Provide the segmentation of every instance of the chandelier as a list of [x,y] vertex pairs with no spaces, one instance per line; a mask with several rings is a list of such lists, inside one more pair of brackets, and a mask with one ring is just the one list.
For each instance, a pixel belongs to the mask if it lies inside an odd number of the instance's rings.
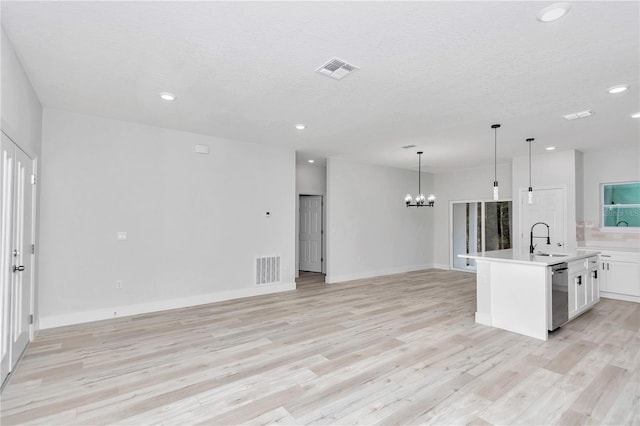
[[[435,195],[431,194],[427,197],[424,196],[421,191],[421,157],[423,153],[422,151],[417,152],[419,159],[419,163],[418,186],[418,193],[414,199],[410,193],[405,196],[405,201],[406,207],[433,207],[435,202]],[[411,201],[415,201],[414,205]]]

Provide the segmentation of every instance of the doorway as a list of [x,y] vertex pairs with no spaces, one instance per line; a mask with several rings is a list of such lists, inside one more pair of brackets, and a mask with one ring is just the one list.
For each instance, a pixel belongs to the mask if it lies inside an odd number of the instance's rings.
[[34,257],[34,228],[35,184],[34,161],[3,133],[1,141],[0,157],[0,227],[2,231],[0,243],[0,375],[0,383],[4,383],[28,345],[32,331],[34,277],[33,273]]
[[324,260],[323,249],[323,196],[317,195],[299,195],[299,271],[322,273]]

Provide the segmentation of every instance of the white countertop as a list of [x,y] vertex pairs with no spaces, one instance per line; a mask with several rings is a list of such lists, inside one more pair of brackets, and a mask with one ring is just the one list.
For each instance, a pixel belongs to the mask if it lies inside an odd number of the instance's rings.
[[606,245],[596,245],[580,246],[576,249],[578,250],[601,251],[617,251],[635,253],[640,253],[640,247],[636,246],[635,247],[631,246],[622,246]]
[[591,251],[579,252],[549,252],[562,255],[563,256],[543,256],[534,254],[515,252],[510,248],[505,250],[499,250],[466,254],[459,254],[457,257],[474,259],[478,261],[489,261],[513,263],[526,264],[534,266],[548,266],[560,263],[573,261],[590,257],[598,254]]

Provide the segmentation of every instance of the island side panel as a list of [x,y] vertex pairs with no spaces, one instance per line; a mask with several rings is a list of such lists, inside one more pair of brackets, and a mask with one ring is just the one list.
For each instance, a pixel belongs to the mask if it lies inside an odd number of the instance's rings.
[[490,292],[491,320],[493,326],[543,340],[547,340],[548,335],[547,324],[548,319],[547,310],[548,293],[547,284],[547,266],[493,262],[490,266],[491,288]]
[[491,262],[476,260],[476,264],[477,304],[477,310],[475,316],[476,323],[485,325],[492,326],[491,311]]

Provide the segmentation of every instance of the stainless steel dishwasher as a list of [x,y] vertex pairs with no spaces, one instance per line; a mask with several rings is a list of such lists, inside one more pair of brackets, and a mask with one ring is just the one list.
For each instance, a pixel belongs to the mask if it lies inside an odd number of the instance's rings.
[[552,301],[552,313],[551,317],[552,319],[549,330],[554,330],[561,326],[568,321],[568,263],[560,263],[551,266],[552,282],[552,293],[551,297]]

